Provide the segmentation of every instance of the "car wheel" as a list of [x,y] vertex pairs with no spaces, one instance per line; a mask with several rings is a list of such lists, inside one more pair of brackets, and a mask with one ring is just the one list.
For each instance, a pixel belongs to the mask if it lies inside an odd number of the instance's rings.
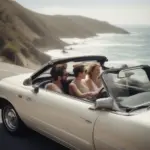
[[25,130],[26,128],[24,124],[21,120],[16,111],[12,105],[8,103],[8,104],[5,105],[2,109],[2,114],[1,112],[3,124],[5,128],[10,134],[15,135],[23,135],[24,132],[25,134]]

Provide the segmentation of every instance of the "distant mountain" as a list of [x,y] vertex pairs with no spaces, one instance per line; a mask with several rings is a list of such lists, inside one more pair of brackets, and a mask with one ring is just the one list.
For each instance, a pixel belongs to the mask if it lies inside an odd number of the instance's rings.
[[51,33],[56,35],[59,37],[68,37],[73,38],[71,37],[84,38],[94,36],[98,33],[111,33],[128,34],[128,32],[123,29],[120,28],[112,25],[107,22],[100,21],[93,19],[81,16],[69,16],[53,15],[55,16],[38,15],[38,16],[46,25],[51,31]]
[[40,65],[48,61],[50,57],[41,52],[36,49],[39,48],[48,48],[46,49],[62,48],[67,44],[59,39],[63,37],[68,37],[73,38],[71,37],[84,38],[94,36],[98,33],[116,33],[127,34],[128,32],[123,29],[114,26],[108,23],[80,16],[64,16],[58,15],[54,16],[39,14],[25,8],[16,2],[8,0],[0,0],[0,55],[1,57],[0,61],[5,61],[27,67],[32,68],[36,66],[35,64]]

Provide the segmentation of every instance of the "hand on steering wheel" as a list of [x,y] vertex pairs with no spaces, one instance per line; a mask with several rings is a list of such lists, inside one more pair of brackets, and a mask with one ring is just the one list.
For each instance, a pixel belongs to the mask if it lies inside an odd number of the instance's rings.
[[104,87],[103,86],[100,90],[98,95],[97,98],[103,98],[108,97],[108,94]]

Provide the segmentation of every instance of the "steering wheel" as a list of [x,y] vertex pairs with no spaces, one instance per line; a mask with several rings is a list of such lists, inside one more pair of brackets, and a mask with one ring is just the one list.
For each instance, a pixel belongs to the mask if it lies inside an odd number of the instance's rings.
[[103,98],[108,97],[108,94],[104,87],[102,87],[101,90],[100,90],[98,95],[97,98]]

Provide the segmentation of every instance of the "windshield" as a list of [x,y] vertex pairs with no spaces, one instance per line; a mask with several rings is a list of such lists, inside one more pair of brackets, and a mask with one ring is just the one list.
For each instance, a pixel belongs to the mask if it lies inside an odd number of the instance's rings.
[[149,103],[150,101],[150,82],[148,77],[146,73],[143,69],[139,68],[135,69],[133,69],[123,70],[119,72],[104,73],[102,77],[107,87],[107,89],[109,93],[117,102],[120,106],[129,107],[135,107],[139,105],[141,105],[145,103]]

